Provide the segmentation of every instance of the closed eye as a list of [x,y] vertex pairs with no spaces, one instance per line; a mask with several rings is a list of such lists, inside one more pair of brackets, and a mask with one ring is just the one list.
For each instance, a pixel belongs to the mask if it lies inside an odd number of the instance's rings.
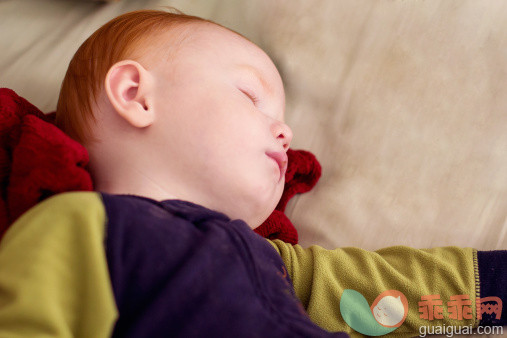
[[251,100],[254,105],[256,105],[257,104],[259,100],[257,96],[254,94],[248,91],[241,89],[240,90],[241,92]]

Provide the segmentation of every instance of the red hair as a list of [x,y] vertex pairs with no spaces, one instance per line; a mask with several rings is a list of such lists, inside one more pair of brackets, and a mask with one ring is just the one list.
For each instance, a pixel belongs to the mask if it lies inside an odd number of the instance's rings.
[[96,102],[108,71],[115,63],[125,59],[137,59],[141,50],[149,47],[154,38],[169,30],[173,25],[198,22],[212,22],[204,19],[179,13],[151,10],[141,10],[127,13],[113,19],[105,24],[92,34],[79,48],[71,60],[62,84],[56,111],[56,122],[57,126],[78,142],[83,143],[91,140],[91,121],[95,122],[91,103]]

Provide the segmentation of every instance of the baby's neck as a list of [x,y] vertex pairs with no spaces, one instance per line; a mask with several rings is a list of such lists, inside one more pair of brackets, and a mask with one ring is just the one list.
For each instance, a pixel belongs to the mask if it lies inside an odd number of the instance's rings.
[[159,181],[152,174],[141,169],[124,160],[129,157],[117,158],[114,153],[108,153],[107,156],[94,152],[90,152],[90,161],[89,170],[93,180],[94,190],[112,194],[129,194],[147,197],[159,201],[170,199],[177,199],[177,197],[166,188],[161,185]]
[[123,179],[117,175],[113,180],[106,177],[96,177],[94,180],[94,188],[95,190],[112,194],[129,194],[147,197],[159,201],[171,199],[177,199],[177,197],[167,191],[150,178],[150,177],[139,171],[134,171],[124,179]]

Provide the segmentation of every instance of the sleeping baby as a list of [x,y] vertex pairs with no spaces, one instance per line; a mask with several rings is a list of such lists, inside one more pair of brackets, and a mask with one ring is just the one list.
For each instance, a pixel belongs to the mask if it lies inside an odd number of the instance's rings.
[[[239,34],[208,20],[179,13],[146,10],[127,13],[106,23],[83,43],[71,61],[61,89],[55,122],[63,131],[86,147],[90,157],[89,168],[96,191],[59,194],[42,202],[21,216],[9,229],[0,243],[0,337],[56,336],[99,337],[119,336],[142,337],[315,337],[389,334],[409,337],[419,334],[422,327],[472,328],[481,325],[505,325],[507,316],[501,311],[501,301],[507,299],[506,251],[481,252],[470,248],[447,247],[420,250],[399,246],[371,252],[355,248],[328,250],[315,246],[308,248],[263,238],[253,231],[272,213],[282,194],[292,132],[284,121],[285,98],[282,80],[273,62],[260,48]],[[500,306],[496,313],[482,311],[481,302]],[[452,309],[457,296],[461,301],[459,311]],[[423,306],[430,297],[432,308]]]

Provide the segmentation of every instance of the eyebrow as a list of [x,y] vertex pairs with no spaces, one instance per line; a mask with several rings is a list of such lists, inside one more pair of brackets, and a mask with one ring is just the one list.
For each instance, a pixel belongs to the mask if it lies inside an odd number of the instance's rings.
[[263,88],[267,93],[272,94],[274,93],[272,86],[266,81],[264,76],[262,76],[262,74],[257,68],[247,64],[239,64],[238,68],[251,74],[258,80]]

